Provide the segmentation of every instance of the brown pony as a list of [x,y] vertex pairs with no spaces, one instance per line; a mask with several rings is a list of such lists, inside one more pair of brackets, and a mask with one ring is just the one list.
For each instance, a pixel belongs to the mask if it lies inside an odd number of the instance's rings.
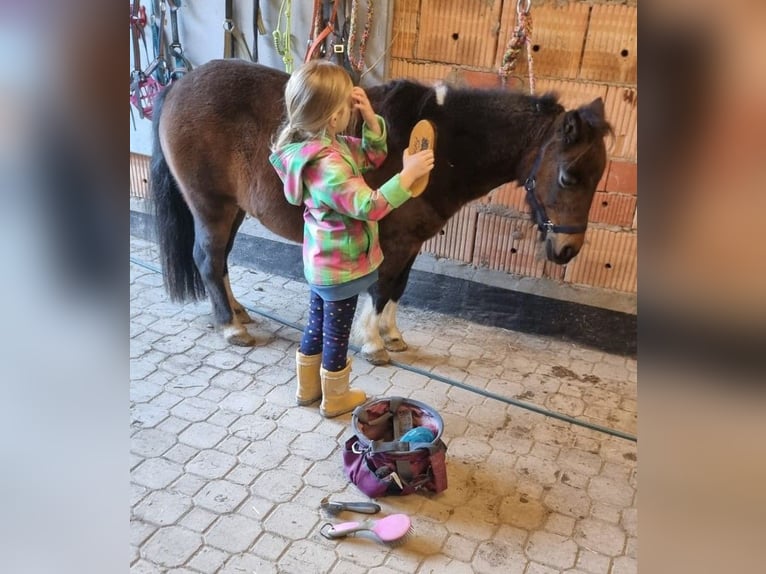
[[[379,270],[379,281],[370,290],[372,309],[363,314],[363,356],[377,365],[389,361],[388,351],[401,351],[408,348],[396,325],[396,311],[412,266],[423,242],[436,235],[462,206],[509,181],[523,182],[549,260],[563,265],[572,259],[582,247],[591,201],[606,164],[605,135],[610,132],[601,98],[579,108],[567,111],[552,93],[537,97],[509,91],[430,87],[401,79],[367,89],[374,110],[385,118],[388,128],[388,158],[379,169],[365,177],[374,188],[402,169],[401,158],[411,129],[419,119],[431,119],[437,129],[436,161],[426,192],[397,209],[380,222],[380,239],[385,258]],[[283,91],[288,75],[278,70],[239,60],[215,60],[195,69],[164,91],[155,102],[151,188],[166,288],[172,300],[194,300],[209,295],[215,323],[230,343],[250,346],[256,342],[243,325],[251,320],[242,305],[234,299],[228,279],[227,258],[246,212],[258,218],[268,229],[290,240],[302,243],[302,208],[287,203],[280,181],[268,161],[270,142],[283,118]]]

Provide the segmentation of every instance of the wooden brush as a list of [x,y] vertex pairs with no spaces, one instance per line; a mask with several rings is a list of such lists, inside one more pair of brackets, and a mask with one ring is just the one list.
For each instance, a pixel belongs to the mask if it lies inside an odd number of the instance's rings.
[[[408,150],[410,154],[429,149],[435,150],[436,138],[435,126],[428,120],[420,120],[413,128],[410,134],[409,146]],[[416,197],[423,193],[428,184],[430,176],[430,172],[418,178],[411,186],[410,190],[413,197]]]

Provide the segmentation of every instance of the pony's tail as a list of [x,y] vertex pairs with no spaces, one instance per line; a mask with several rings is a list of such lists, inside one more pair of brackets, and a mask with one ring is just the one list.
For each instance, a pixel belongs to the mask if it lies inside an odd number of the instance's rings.
[[159,123],[165,97],[172,86],[172,83],[154,99],[153,128],[153,147],[150,171],[150,196],[154,207],[156,236],[158,241],[165,288],[172,301],[198,300],[205,297],[205,287],[193,258],[194,238],[194,221],[191,213],[181,194],[177,183],[170,170],[160,143],[159,134]]

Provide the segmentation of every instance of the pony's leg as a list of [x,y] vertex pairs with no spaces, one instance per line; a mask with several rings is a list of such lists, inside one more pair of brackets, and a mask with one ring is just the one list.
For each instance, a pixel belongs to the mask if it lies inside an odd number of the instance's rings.
[[228,268],[228,258],[231,251],[239,228],[244,220],[245,214],[244,210],[240,209],[234,222],[226,249],[226,262],[224,272],[224,283],[231,308],[234,312],[240,323],[245,324],[253,322],[253,320],[248,313],[242,304],[237,301],[233,294],[230,283]]
[[398,308],[398,302],[391,300],[386,304],[380,316],[378,328],[386,349],[393,352],[399,352],[407,350],[408,346],[403,339],[402,335],[397,326],[396,321],[396,316]]
[[241,346],[251,346],[255,344],[255,338],[250,335],[234,313],[230,303],[225,280],[226,262],[226,250],[230,237],[231,224],[236,219],[236,211],[228,217],[220,217],[215,224],[208,222],[204,225],[200,224],[196,225],[195,230],[194,259],[210,298],[215,326],[221,330],[224,337],[230,343]]
[[379,326],[380,334],[384,342],[385,347],[388,351],[399,352],[407,350],[408,346],[398,328],[396,323],[398,307],[398,302],[403,294],[408,280],[410,271],[415,260],[413,256],[408,262],[404,269],[395,280],[392,286],[390,299],[384,306],[380,315]]
[[360,353],[362,357],[372,364],[377,365],[382,365],[390,362],[390,358],[388,353],[385,348],[384,342],[380,334],[379,324],[380,322],[380,313],[376,311],[375,303],[374,297],[370,296],[366,301],[361,311],[358,323],[355,323],[356,327],[355,330],[362,339],[362,345]]

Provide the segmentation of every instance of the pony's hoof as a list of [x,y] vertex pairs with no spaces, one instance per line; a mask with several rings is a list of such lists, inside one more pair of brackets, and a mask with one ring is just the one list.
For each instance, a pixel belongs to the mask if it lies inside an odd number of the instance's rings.
[[393,338],[395,339],[386,340],[384,342],[386,350],[393,352],[398,352],[407,351],[408,347],[407,343],[403,339],[399,338]]
[[362,350],[360,354],[366,360],[370,363],[374,365],[384,365],[390,363],[390,358],[387,351],[384,349],[380,349],[375,351],[370,352]]
[[240,308],[235,310],[235,314],[240,323],[243,324],[253,323],[253,319],[244,308]]
[[229,329],[225,329],[223,334],[226,341],[231,344],[238,346],[243,346],[248,347],[256,345],[256,339],[240,326],[240,328],[236,329],[231,328]]
[[225,338],[229,343],[237,346],[250,347],[255,346],[257,340],[252,336],[248,334],[246,335],[235,335]]

